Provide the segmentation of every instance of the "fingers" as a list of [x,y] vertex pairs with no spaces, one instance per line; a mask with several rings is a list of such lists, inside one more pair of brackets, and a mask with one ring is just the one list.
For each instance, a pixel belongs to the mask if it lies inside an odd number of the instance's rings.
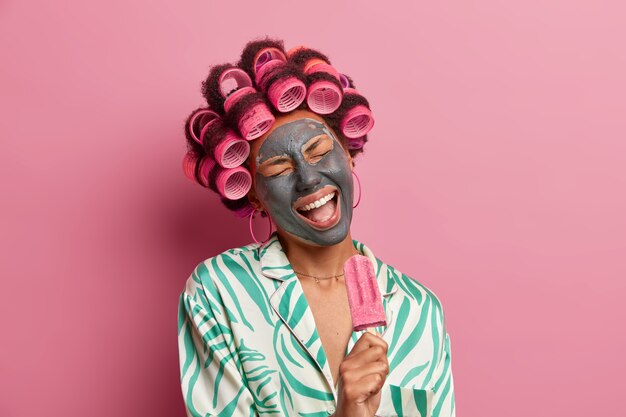
[[340,391],[339,396],[341,407],[351,410],[347,415],[361,415],[356,411],[363,407],[376,409],[380,402],[380,395],[377,395],[383,386],[389,372],[389,365],[387,357],[388,344],[380,336],[366,332],[358,340],[348,356],[342,362],[339,367],[339,383]]
[[379,362],[387,363],[386,348],[378,345],[375,346],[372,346],[355,354],[350,354],[340,365],[340,371],[342,368],[346,371],[361,367],[368,363]]
[[357,341],[351,351],[350,355],[359,353],[359,352],[364,350],[372,346],[379,346],[384,349],[386,355],[387,349],[387,344],[381,337],[368,332],[365,332]]
[[350,382],[359,382],[363,379],[373,374],[378,374],[385,379],[389,372],[389,367],[386,361],[375,361],[362,366],[344,371],[342,377]]
[[341,394],[345,400],[359,404],[365,401],[373,395],[377,394],[384,385],[385,379],[380,373],[373,373],[362,378],[356,383],[343,384],[343,391]]

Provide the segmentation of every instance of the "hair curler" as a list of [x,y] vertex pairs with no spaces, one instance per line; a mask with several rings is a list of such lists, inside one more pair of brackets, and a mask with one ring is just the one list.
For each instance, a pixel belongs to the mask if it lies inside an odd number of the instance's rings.
[[303,71],[306,75],[310,72],[311,68],[315,66],[320,64],[324,64],[328,65],[328,63],[322,59],[320,58],[312,58],[305,62],[304,64]]
[[338,109],[342,101],[342,90],[338,73],[332,66],[326,56],[317,51],[305,46],[297,46],[292,48],[286,53],[288,60],[298,66],[309,79],[306,98],[309,109],[314,112],[320,114],[329,114]]
[[[206,109],[201,109],[194,113],[190,120],[189,125],[189,132],[191,136],[195,141],[201,145],[203,145],[202,140],[207,127],[214,122],[221,119],[219,115],[213,111]],[[199,135],[195,133],[199,131]]]
[[240,167],[222,170],[218,173],[216,180],[216,185],[221,195],[230,200],[236,200],[245,196],[251,188],[252,182],[251,176],[249,172],[246,168],[239,166]]
[[[262,102],[258,102],[253,104],[238,121],[238,128],[243,138],[247,140],[252,140],[261,136],[271,128],[275,120],[274,116],[266,105]],[[225,111],[228,112],[234,107],[239,100],[245,96],[257,92],[253,87],[245,87],[236,91],[227,98],[224,104]]]
[[[267,48],[260,51],[255,58],[254,64],[255,72],[255,80],[261,89],[267,92],[268,99],[277,110],[284,113],[291,111],[298,107],[304,100],[306,96],[306,87],[304,83],[293,75],[286,75],[283,77],[275,80],[269,84],[267,82],[273,71],[286,66],[286,59],[283,53],[275,48]],[[276,51],[273,55],[271,51]]]
[[349,139],[348,144],[348,149],[351,150],[355,150],[363,148],[363,147],[366,142],[365,137],[363,136],[361,137],[353,138]]
[[[312,111],[319,114],[329,114],[334,112],[341,104],[343,94],[342,90],[338,85],[327,79],[316,79],[309,85],[307,97],[307,104]],[[317,73],[325,73],[340,81],[339,73],[329,64],[318,58],[313,58],[305,63],[304,68],[305,75],[311,75]]]
[[252,179],[248,170],[242,166],[238,166],[234,168],[224,168],[217,166],[215,160],[206,156],[199,161],[197,157],[192,153],[188,151],[183,160],[183,170],[187,178],[205,187],[209,187],[209,176],[212,170],[216,167],[217,171],[215,178],[215,187],[222,196],[230,200],[236,200],[246,195],[250,189],[252,184]]
[[[245,196],[251,188],[252,180],[250,173],[246,168],[239,166],[234,168],[227,168],[217,167],[218,171],[215,180],[215,186],[220,194],[224,197],[230,200],[236,200]],[[208,183],[209,174],[217,162],[205,157],[199,169],[201,178],[206,178]]]
[[197,162],[197,158],[193,152],[189,151],[184,155],[182,166],[184,174],[188,179],[194,182],[198,182],[195,175]]
[[339,73],[339,79],[343,89],[345,90],[351,87],[349,78],[344,74],[343,73]]
[[[252,85],[252,81],[246,72],[239,68],[228,68],[220,76],[219,81],[220,91],[225,99],[224,106],[225,112],[229,112],[238,101],[243,97],[256,92]],[[275,120],[271,112],[263,102],[259,102],[252,105],[242,116],[238,122],[238,127],[241,134],[244,139],[249,140],[255,139],[262,135],[271,128]]]
[[252,87],[252,81],[246,72],[239,68],[233,67],[225,70],[221,73],[218,81],[220,93],[224,98],[228,98],[235,91],[245,87]]
[[230,129],[228,129],[225,135],[217,145],[214,150],[214,158],[221,167],[226,168],[233,168],[239,166],[247,159],[250,152],[250,144]]
[[275,60],[286,62],[286,56],[282,51],[277,48],[273,47],[269,47],[260,50],[254,58],[253,63],[255,73],[259,71],[262,66],[270,61]]
[[[252,81],[246,72],[239,68],[229,68],[222,73],[219,80],[220,90],[222,94],[225,98],[224,107],[226,113],[244,96],[257,92],[252,86]],[[265,104],[260,102],[252,105],[240,119],[238,122],[238,127],[244,139],[249,140],[257,138],[270,129],[274,122],[275,118]]]
[[[344,135],[349,138],[357,138],[365,135],[374,127],[374,120],[371,112],[369,108],[361,103],[348,110],[341,120],[340,125],[341,130]],[[345,88],[345,95],[351,94],[360,95],[357,90],[350,88]]]

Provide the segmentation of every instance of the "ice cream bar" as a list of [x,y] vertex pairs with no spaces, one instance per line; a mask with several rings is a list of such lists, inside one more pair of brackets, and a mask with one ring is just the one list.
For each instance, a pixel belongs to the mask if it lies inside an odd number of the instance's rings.
[[382,301],[375,273],[374,267],[368,257],[361,255],[354,255],[347,260],[344,264],[345,283],[350,307],[354,331],[359,331],[365,329],[386,325],[386,317],[383,308]]

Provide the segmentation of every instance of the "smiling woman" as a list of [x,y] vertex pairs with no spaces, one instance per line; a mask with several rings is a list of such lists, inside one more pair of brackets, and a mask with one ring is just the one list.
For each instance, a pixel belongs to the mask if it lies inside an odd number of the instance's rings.
[[[374,122],[367,101],[355,91],[351,79],[337,72],[322,53],[301,47],[285,53],[282,42],[267,39],[247,44],[238,67],[229,64],[213,67],[203,87],[209,107],[198,109],[189,116],[185,129],[189,146],[184,167],[189,178],[221,194],[223,203],[242,217],[259,211],[277,226],[267,241],[228,250],[201,262],[191,274],[180,297],[178,331],[182,391],[189,416],[250,416],[254,415],[363,417],[384,416],[455,416],[450,338],[446,330],[442,304],[432,291],[376,258],[368,247],[350,237],[354,195],[353,158],[362,151]],[[368,283],[383,295],[363,307],[383,312],[385,317],[368,331],[353,324],[343,267],[357,254],[374,266]]]

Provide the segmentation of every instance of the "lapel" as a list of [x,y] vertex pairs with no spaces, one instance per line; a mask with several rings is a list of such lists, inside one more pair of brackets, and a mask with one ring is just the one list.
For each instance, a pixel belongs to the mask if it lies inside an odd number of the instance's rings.
[[[258,252],[262,273],[265,277],[274,281],[275,292],[270,296],[270,303],[273,309],[297,340],[303,347],[324,376],[330,388],[334,391],[330,369],[315,325],[314,318],[299,281],[296,276],[275,232],[266,243],[258,248]],[[391,274],[388,273],[386,265],[376,258],[368,247],[361,243],[353,240],[355,248],[370,259],[374,266],[380,291],[383,297],[383,305],[387,319],[387,325],[376,329],[383,334],[393,319],[393,311],[389,308],[388,297],[398,289]],[[348,345],[347,354],[358,338],[364,331],[353,333]]]

